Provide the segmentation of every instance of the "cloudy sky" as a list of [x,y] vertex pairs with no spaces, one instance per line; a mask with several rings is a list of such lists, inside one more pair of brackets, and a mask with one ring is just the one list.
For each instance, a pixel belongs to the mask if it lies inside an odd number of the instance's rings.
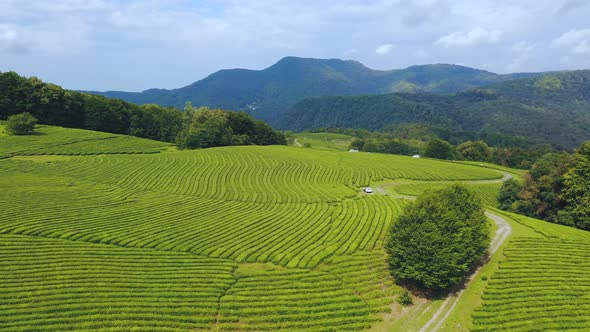
[[36,76],[72,89],[137,91],[149,88],[174,88],[189,84],[223,68],[263,69],[285,56],[354,59],[374,69],[402,68],[415,64],[438,63],[454,63],[498,72],[537,71],[590,68],[590,0],[580,0],[283,0],[0,0],[0,71],[13,70],[24,76]]

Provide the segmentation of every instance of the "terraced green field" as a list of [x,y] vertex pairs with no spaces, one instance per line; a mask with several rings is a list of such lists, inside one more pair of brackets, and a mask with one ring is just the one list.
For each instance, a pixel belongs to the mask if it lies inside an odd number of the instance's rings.
[[329,133],[299,133],[295,135],[298,143],[302,145],[306,143],[310,144],[313,149],[328,150],[344,151],[348,151],[353,138],[352,136],[345,135],[341,134]]
[[218,310],[218,300],[225,290],[235,282],[232,273],[238,265],[233,261],[210,258],[187,254],[92,244],[80,241],[69,241],[39,237],[2,234],[0,238],[0,274],[2,278],[0,297],[0,329],[7,331],[55,331],[96,329],[126,331],[130,330],[163,331],[207,329],[215,323]]
[[[448,181],[438,181],[429,183],[427,182],[415,182],[405,181],[393,186],[393,191],[402,195],[419,196],[426,191],[433,190],[439,190],[453,183]],[[498,207],[497,197],[502,184],[501,182],[491,183],[476,183],[464,182],[462,183],[476,193],[482,200],[485,205],[491,207]]]
[[0,158],[4,158],[16,155],[78,155],[103,154],[148,153],[157,153],[170,147],[172,145],[156,141],[128,136],[83,130],[41,125],[37,126],[35,135],[25,136],[11,136],[5,135],[3,126],[0,124]]
[[[498,171],[462,164],[389,155],[310,150],[293,147],[231,147],[192,151],[177,151],[165,144],[123,136],[43,126],[41,135],[25,137],[1,136],[0,144],[0,232],[0,274],[5,277],[0,285],[0,331],[52,331],[96,329],[117,331],[216,330],[278,330],[309,331],[360,330],[373,325],[390,312],[399,289],[389,275],[382,247],[387,230],[408,201],[391,196],[362,194],[361,187],[384,181],[460,181],[498,180],[503,176]],[[542,239],[545,231],[533,232],[524,219],[521,227]],[[487,195],[495,189],[488,184],[480,184]],[[485,328],[485,321],[477,318],[478,328]],[[558,228],[566,236],[572,236],[569,229]]]
[[504,251],[505,258],[500,263],[499,269],[491,276],[483,295],[483,306],[473,314],[474,331],[544,331],[553,330],[586,331],[590,329],[590,232],[553,224],[510,213],[503,213],[512,224],[515,231],[513,237]]

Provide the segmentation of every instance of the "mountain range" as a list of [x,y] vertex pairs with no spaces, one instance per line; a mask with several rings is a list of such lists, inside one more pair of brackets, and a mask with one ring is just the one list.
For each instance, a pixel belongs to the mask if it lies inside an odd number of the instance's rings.
[[394,93],[390,94],[355,96],[332,96],[308,98],[301,101],[284,114],[276,124],[278,128],[297,131],[327,127],[358,128],[373,130],[381,130],[404,123],[419,123],[442,127],[459,131],[482,132],[494,132],[507,135],[528,137],[534,143],[548,143],[561,148],[573,148],[590,138],[590,69],[577,71],[559,72],[498,83],[449,95]]
[[152,89],[141,92],[132,92],[110,91],[106,92],[86,91],[90,93],[140,104],[154,104],[182,108],[187,100],[196,105],[240,111],[245,111],[257,118],[276,124],[284,113],[304,98],[324,96],[347,96],[401,92],[415,93],[424,92],[445,95],[500,82],[539,75],[534,73],[522,73],[502,75],[457,65],[441,64],[412,66],[404,69],[384,70],[373,70],[356,61],[333,59],[315,59],[291,57],[285,57],[272,66],[262,70],[233,69],[221,70],[188,86],[170,90]]

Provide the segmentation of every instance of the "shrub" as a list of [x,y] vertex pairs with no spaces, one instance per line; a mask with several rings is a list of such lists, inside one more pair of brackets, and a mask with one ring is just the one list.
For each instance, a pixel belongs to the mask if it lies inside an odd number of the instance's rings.
[[402,306],[409,306],[413,304],[413,301],[411,296],[408,291],[403,291],[405,292],[401,294],[397,300]]
[[462,281],[472,265],[483,256],[490,241],[489,234],[489,228],[481,202],[476,195],[462,185],[454,185],[443,189],[430,192],[421,197],[413,203],[407,206],[404,212],[392,226],[386,245],[390,270],[397,281],[412,283],[423,289],[433,291],[447,290]]
[[6,130],[8,134],[15,135],[31,135],[34,131],[37,120],[33,115],[27,112],[23,113],[17,114],[9,117],[5,125]]

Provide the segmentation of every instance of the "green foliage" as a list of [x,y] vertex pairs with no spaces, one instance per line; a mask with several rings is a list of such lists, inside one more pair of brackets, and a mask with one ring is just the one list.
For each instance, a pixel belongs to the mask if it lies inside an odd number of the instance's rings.
[[454,146],[447,142],[439,139],[431,140],[426,147],[424,154],[427,157],[441,159],[452,160],[456,158],[456,150]]
[[505,183],[499,195],[500,205],[502,209],[513,211],[529,216],[586,230],[590,229],[590,166],[590,143],[585,142],[573,156],[566,153],[547,153],[534,163],[528,173],[524,176],[525,182],[522,186],[515,182],[510,181]]
[[285,145],[287,142],[284,134],[275,131],[263,121],[253,119],[247,114],[242,112],[238,113],[219,110],[212,110],[205,107],[193,108],[191,104],[187,103],[185,109],[183,130],[178,134],[177,143],[181,149],[191,149],[233,145],[248,145],[252,144],[261,145],[267,145],[278,144]]
[[491,152],[491,157],[490,161],[496,164],[513,168],[524,169],[530,169],[535,162],[547,153],[555,152],[556,151],[547,145],[539,145],[526,148],[516,147],[493,148]]
[[15,115],[9,116],[5,124],[5,128],[8,133],[14,135],[29,135],[33,134],[37,121],[37,120],[31,113],[26,112]]
[[420,139],[432,139],[433,133],[440,138],[456,144],[468,140],[484,140],[491,146],[521,146],[528,141],[535,144],[548,143],[557,148],[574,148],[590,135],[590,117],[586,111],[590,106],[590,70],[577,71],[549,74],[541,77],[508,81],[447,96],[439,96],[428,94],[391,94],[308,98],[301,101],[295,105],[281,117],[276,126],[283,129],[300,130],[331,127],[338,127],[385,131],[401,125],[415,125],[415,128],[401,128],[400,133],[409,130],[411,134],[421,134]]
[[409,292],[406,290],[401,294],[397,300],[399,304],[400,304],[403,306],[409,306],[413,304],[413,301],[411,296]]
[[470,141],[462,143],[457,147],[457,151],[461,159],[465,160],[474,161],[486,161],[490,160],[491,156],[491,150],[487,144],[483,141],[475,141],[477,142]]
[[214,111],[206,108],[195,109],[188,103],[184,113],[172,107],[165,108],[154,104],[149,104],[140,106],[113,99],[65,90],[56,85],[44,83],[35,77],[26,79],[13,72],[0,73],[0,107],[0,119],[22,112],[30,112],[39,119],[39,123],[94,130],[112,133],[125,134],[167,142],[178,142],[182,148],[198,148],[215,146],[255,144],[259,145],[286,144],[286,140],[283,134],[274,130],[264,122],[253,119],[245,113],[237,113],[218,110]]
[[510,210],[515,202],[519,199],[518,196],[519,193],[522,189],[522,185],[517,181],[513,179],[509,179],[503,183],[498,196],[499,208],[505,210]]
[[590,140],[579,148],[574,156],[572,165],[564,176],[563,190],[561,192],[560,197],[563,201],[565,206],[565,211],[559,211],[558,222],[570,225],[585,230],[590,230]]
[[481,258],[484,254],[490,241],[488,226],[481,203],[477,196],[464,187],[457,184],[441,190],[430,192],[420,197],[413,203],[407,206],[403,214],[397,218],[390,231],[389,238],[385,247],[389,255],[389,264],[393,275],[398,281],[414,283],[423,288],[436,291],[446,290],[456,285],[464,279],[472,264]]
[[537,218],[555,222],[558,213],[563,207],[563,203],[559,196],[563,187],[564,175],[567,171],[571,156],[566,153],[547,153],[536,162],[524,177],[525,182],[518,194],[518,199],[511,205],[511,209],[519,213]]

